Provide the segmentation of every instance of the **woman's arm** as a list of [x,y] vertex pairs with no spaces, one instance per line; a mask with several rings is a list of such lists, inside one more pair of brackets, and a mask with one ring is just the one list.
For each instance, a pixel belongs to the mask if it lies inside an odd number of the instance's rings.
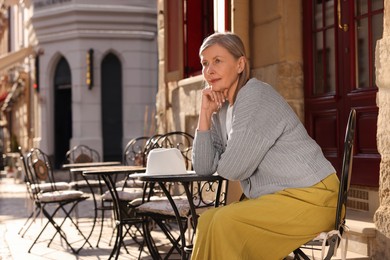
[[235,180],[244,180],[250,177],[256,170],[259,166],[261,162],[268,153],[270,149],[277,141],[286,129],[287,120],[286,115],[284,101],[271,87],[255,84],[251,81],[248,85],[241,89],[238,96],[233,109],[232,131],[225,150],[221,156],[219,161],[217,170],[218,174],[228,179]]

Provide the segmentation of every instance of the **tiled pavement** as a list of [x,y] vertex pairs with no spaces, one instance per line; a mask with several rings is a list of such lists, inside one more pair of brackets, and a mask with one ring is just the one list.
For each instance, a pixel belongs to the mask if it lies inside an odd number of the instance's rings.
[[[46,220],[45,217],[37,219],[22,238],[18,233],[23,225],[32,209],[23,183],[19,183],[12,178],[5,177],[0,178],[0,260],[20,260],[28,259],[37,260],[60,259],[79,259],[83,260],[102,259],[108,259],[112,247],[109,244],[112,232],[109,220],[103,230],[104,232],[98,249],[96,246],[97,237],[100,229],[96,226],[90,240],[93,247],[85,246],[80,252],[76,256],[57,235],[50,247],[47,247],[48,240],[54,235],[54,228],[50,227],[43,233],[43,237],[39,239],[38,243],[32,248],[31,253],[28,253],[28,249],[39,232]],[[81,225],[84,232],[90,231],[91,223],[88,215],[92,216],[92,201],[88,200],[78,207],[78,211],[80,222],[85,221]],[[129,238],[126,242],[129,253],[122,250],[119,259],[138,259],[139,253],[139,246]],[[80,241],[75,243],[75,247],[81,244],[80,237],[77,232],[73,232],[73,228],[69,224],[65,227],[69,241]],[[141,259],[151,259],[146,248],[141,255]],[[157,240],[162,235],[155,233]],[[175,256],[171,259],[179,259],[179,256]],[[161,243],[166,243],[162,239]]]
[[[50,227],[45,231],[43,236],[28,254],[28,250],[46,220],[45,218],[38,218],[27,232],[23,238],[18,233],[32,210],[31,203],[28,199],[24,182],[20,183],[2,174],[0,178],[0,260],[22,260],[26,259],[31,260],[67,259],[93,260],[108,259],[112,247],[108,244],[112,234],[112,222],[107,222],[103,230],[104,232],[98,249],[96,246],[99,230],[99,226],[95,228],[90,240],[93,247],[86,246],[80,251],[78,255],[74,254],[57,235],[50,247],[47,247],[48,240],[53,236],[54,228]],[[80,222],[85,221],[81,225],[84,232],[90,231],[91,223],[92,210],[93,208],[92,200],[88,200],[80,205],[78,212],[80,218]],[[119,259],[138,259],[139,253],[139,246],[130,239],[126,239],[128,253],[122,250]],[[70,241],[78,241],[80,237],[69,224],[65,228]],[[163,244],[168,242],[162,238],[160,231],[153,234],[154,240]],[[369,259],[348,251],[347,259]],[[146,248],[141,255],[141,259],[152,259]],[[168,259],[181,259],[176,255]],[[81,241],[75,243],[75,247],[80,246]],[[340,259],[339,255],[334,259]],[[286,259],[293,259],[289,257]]]

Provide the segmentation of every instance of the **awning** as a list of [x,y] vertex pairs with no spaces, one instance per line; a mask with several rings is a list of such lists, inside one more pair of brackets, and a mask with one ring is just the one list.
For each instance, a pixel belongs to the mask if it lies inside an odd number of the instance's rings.
[[31,46],[30,46],[17,51],[16,51],[0,57],[0,72],[3,70],[7,69],[7,68],[12,66],[21,61],[25,58],[34,53],[34,48]]

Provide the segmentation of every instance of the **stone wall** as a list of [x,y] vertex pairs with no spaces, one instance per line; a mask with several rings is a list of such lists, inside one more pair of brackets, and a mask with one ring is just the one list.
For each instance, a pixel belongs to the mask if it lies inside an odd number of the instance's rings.
[[298,62],[291,62],[287,61],[257,69],[252,70],[252,76],[269,84],[273,86],[286,100],[301,120],[303,123],[304,117],[304,105],[303,76],[302,63]]
[[[377,96],[377,104],[379,108],[377,131],[377,138],[378,150],[381,156],[380,173],[380,182],[379,193],[380,205],[374,217],[375,224],[380,232],[389,238],[390,238],[390,162],[390,82],[390,47],[389,22],[390,18],[389,14],[385,12],[384,21],[384,29],[383,38],[377,42],[376,51],[376,80],[379,90]],[[390,7],[390,2],[385,0],[385,9]]]
[[390,6],[390,0],[385,0],[384,25],[383,38],[376,43],[375,59],[376,77],[376,83],[379,89],[377,95],[377,103],[379,110],[377,128],[377,142],[378,150],[381,156],[379,188],[379,201],[380,205],[374,216],[374,221],[377,231],[375,250],[373,257],[373,259],[390,259],[390,122],[390,50],[390,16],[386,9],[389,10]]

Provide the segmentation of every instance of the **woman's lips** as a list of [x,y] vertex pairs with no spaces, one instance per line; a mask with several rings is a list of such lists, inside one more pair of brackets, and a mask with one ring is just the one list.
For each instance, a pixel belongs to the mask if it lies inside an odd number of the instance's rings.
[[213,84],[220,80],[221,79],[213,79],[208,81],[211,82],[209,83]]

